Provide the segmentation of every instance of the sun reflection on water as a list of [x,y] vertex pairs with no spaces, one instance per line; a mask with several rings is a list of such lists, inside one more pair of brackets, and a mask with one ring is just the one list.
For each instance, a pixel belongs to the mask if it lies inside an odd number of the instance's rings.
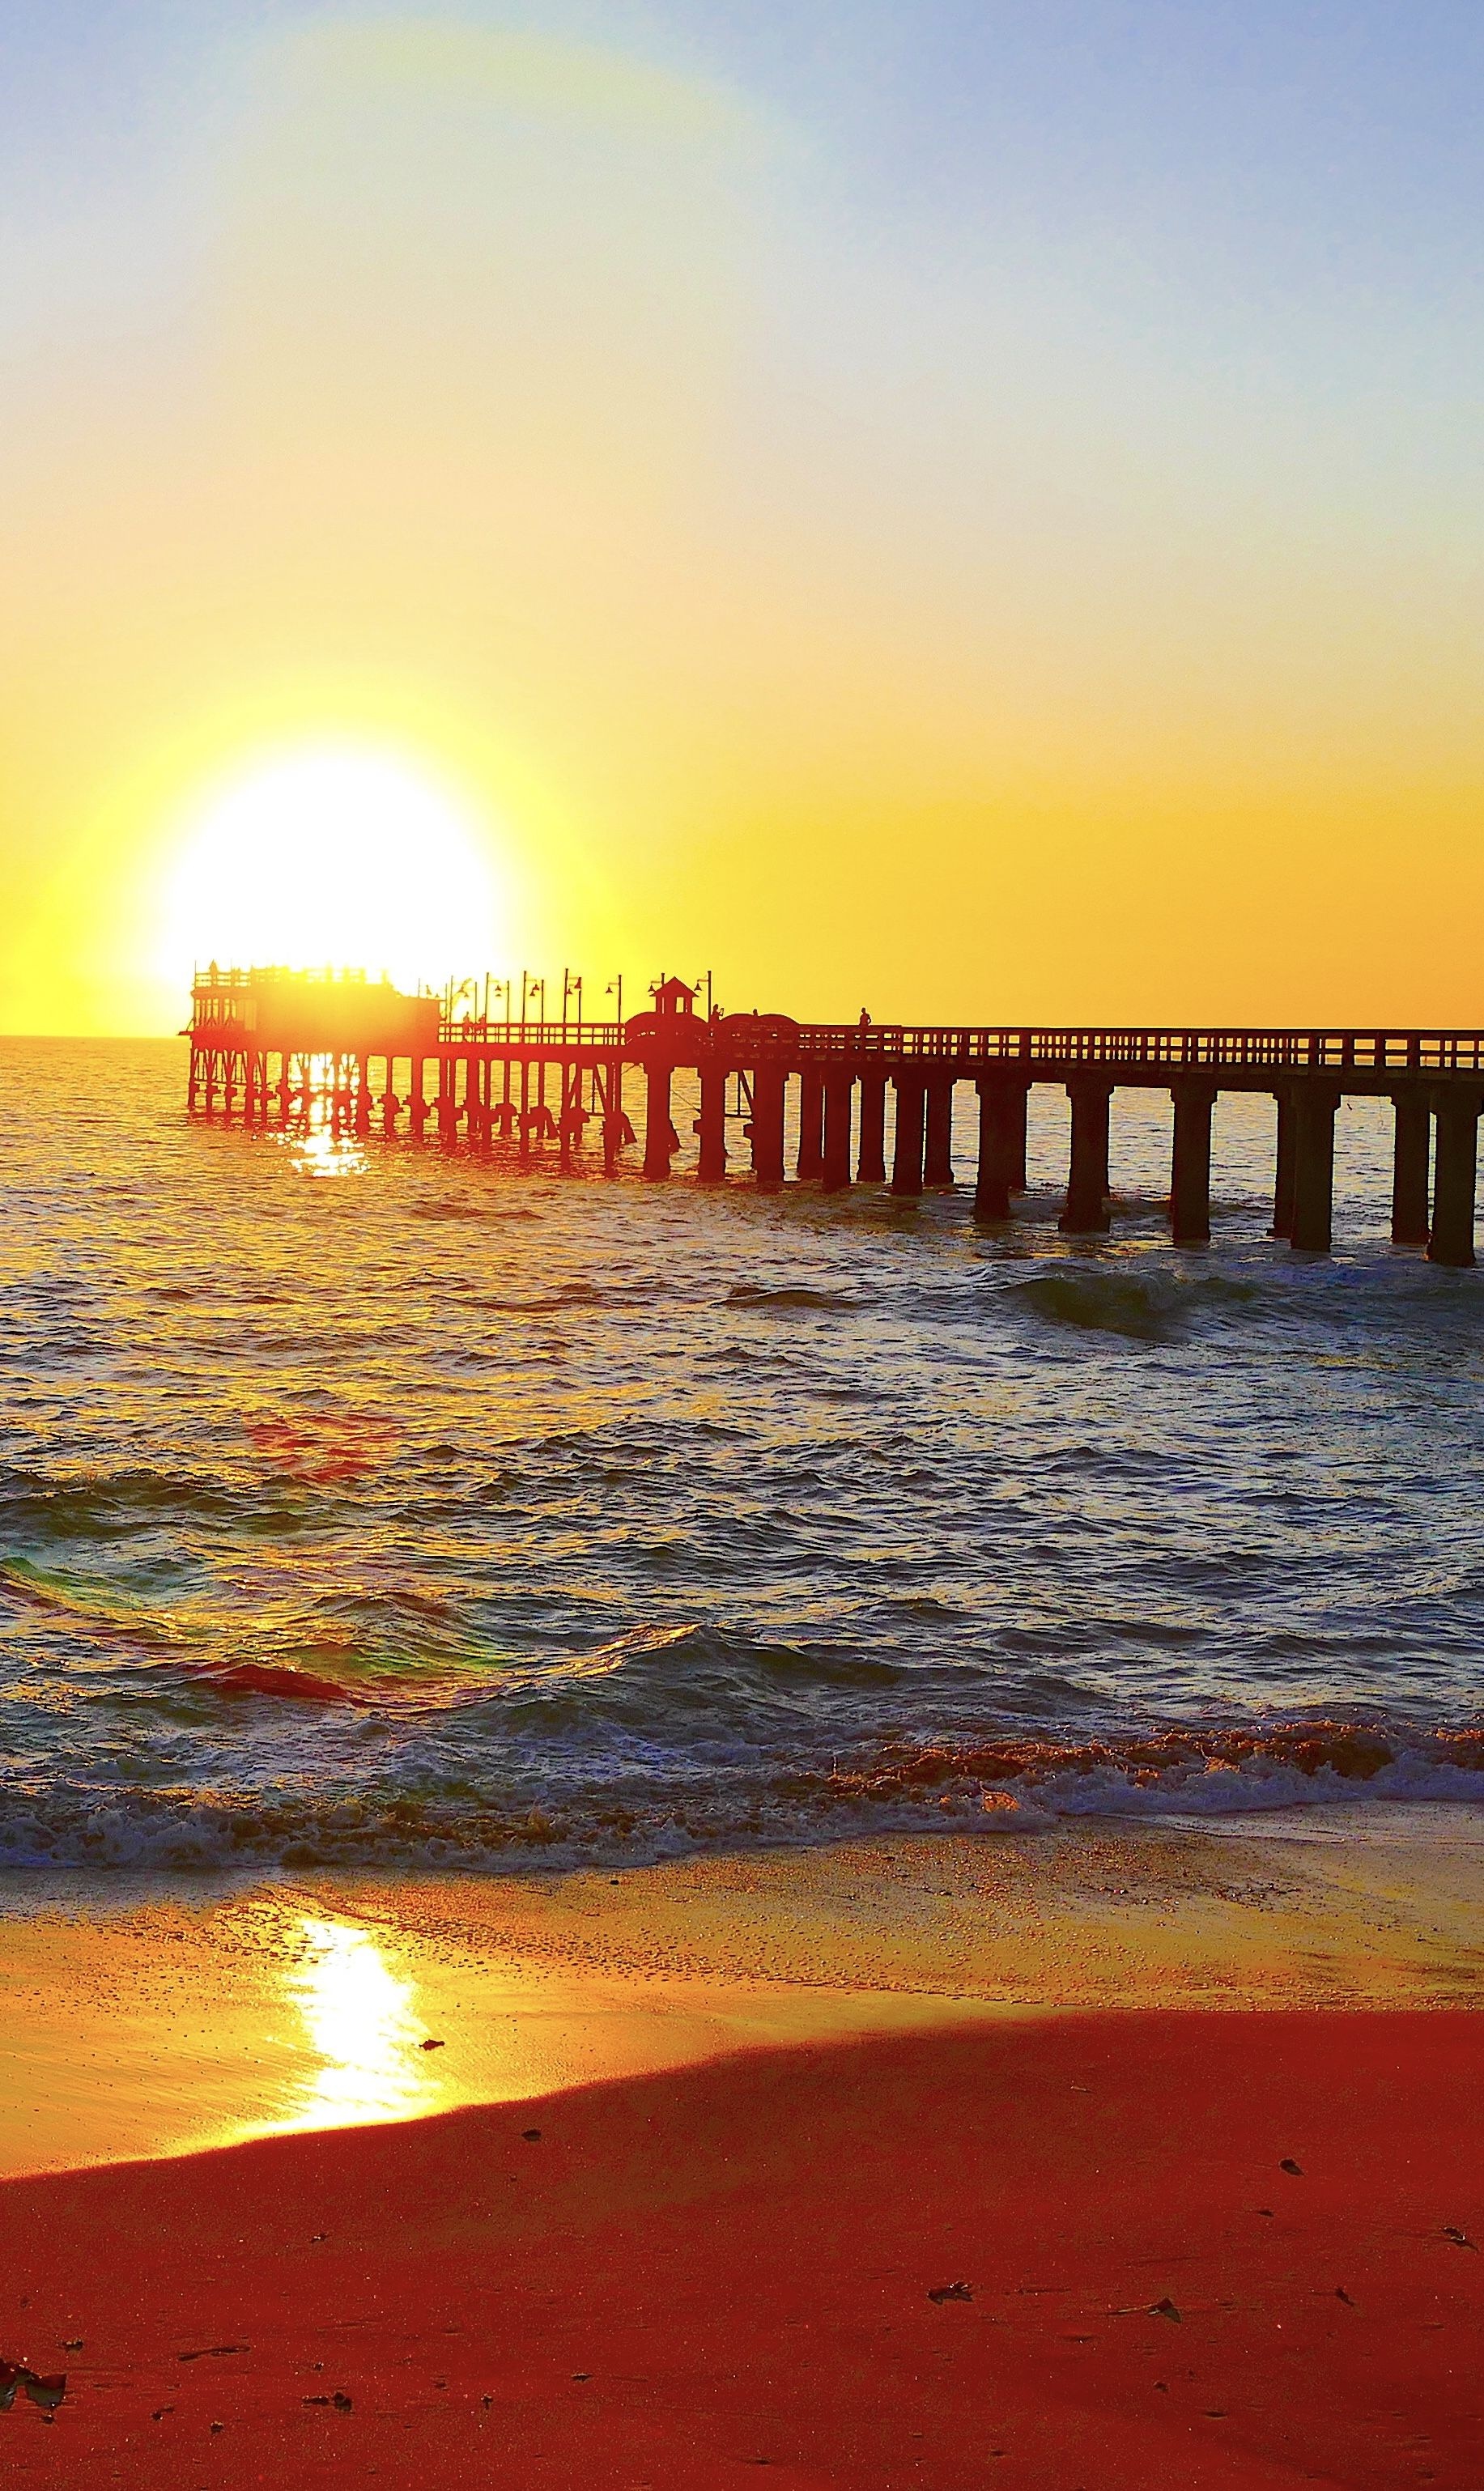
[[297,1925],[301,1945],[289,1975],[290,1991],[311,2045],[324,2064],[308,2078],[299,2124],[313,2126],[409,2117],[429,2105],[440,2091],[422,2050],[424,2035],[413,2011],[414,1986],[393,1968],[371,1931],[352,1923],[303,1917]]
[[309,1178],[342,1178],[364,1176],[368,1168],[367,1153],[355,1137],[336,1128],[326,1112],[271,1136],[289,1152],[295,1173]]

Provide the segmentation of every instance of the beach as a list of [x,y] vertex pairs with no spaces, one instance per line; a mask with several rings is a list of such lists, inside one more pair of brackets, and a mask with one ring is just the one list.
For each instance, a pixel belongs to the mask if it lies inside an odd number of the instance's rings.
[[621,1877],[305,1883],[197,1896],[46,1892],[2,1925],[11,2058],[0,2353],[68,2386],[52,2415],[21,2391],[0,2425],[9,2479],[210,2486],[267,2482],[697,2487],[763,2472],[789,2485],[1045,2487],[1477,2484],[1480,2474],[1481,2032],[1473,1997],[1483,1850],[1468,1811],[1369,1809],[1338,1822],[1270,1820],[1259,1831],[1141,1826],[696,1860]]

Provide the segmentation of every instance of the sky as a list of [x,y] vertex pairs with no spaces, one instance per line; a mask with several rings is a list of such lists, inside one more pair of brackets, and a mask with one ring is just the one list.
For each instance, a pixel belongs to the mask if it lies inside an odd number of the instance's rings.
[[322,943],[335,890],[356,886],[348,938],[403,975],[584,971],[588,986],[709,972],[728,1007],[972,1021],[1479,1025],[1483,843],[1484,12],[1449,0],[552,0],[413,10],[240,0],[8,0],[0,37],[0,1028],[135,1033],[179,1029],[192,956]]

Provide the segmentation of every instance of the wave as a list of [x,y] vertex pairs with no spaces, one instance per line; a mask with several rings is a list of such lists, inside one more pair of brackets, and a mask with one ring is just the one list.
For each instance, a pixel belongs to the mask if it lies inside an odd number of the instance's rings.
[[1226,1311],[1257,1303],[1261,1295],[1255,1284],[1224,1275],[1207,1274],[1192,1281],[1172,1271],[1139,1272],[1124,1268],[1117,1270],[1067,1269],[1044,1273],[996,1292],[1023,1304],[1045,1320],[1082,1330],[1093,1330],[1156,1340],[1168,1338],[1193,1316],[1205,1311]]
[[294,1787],[286,1775],[253,1792],[70,1782],[0,1786],[0,1867],[204,1871],[437,1867],[490,1873],[649,1862],[706,1850],[745,1851],[901,1832],[1036,1833],[1073,1816],[1220,1816],[1369,1802],[1484,1803],[1484,1728],[1405,1734],[1366,1723],[1314,1721],[1083,1743],[1009,1740],[884,1745],[872,1756],[801,1770],[757,1757],[750,1769],[655,1777],[633,1770],[564,1777],[531,1757],[491,1764],[483,1776],[441,1771],[414,1788],[387,1780]]
[[1216,1811],[1266,1807],[1326,1797],[1353,1797],[1359,1785],[1392,1797],[1458,1797],[1484,1802],[1484,1726],[1394,1730],[1372,1722],[1314,1719],[1257,1727],[1233,1725],[1071,1743],[1051,1739],[996,1738],[965,1742],[885,1742],[873,1756],[857,1764],[794,1778],[797,1791],[854,1804],[933,1795],[960,1803],[994,1802],[1006,1793],[1056,1813],[1100,1812],[1140,1802]]

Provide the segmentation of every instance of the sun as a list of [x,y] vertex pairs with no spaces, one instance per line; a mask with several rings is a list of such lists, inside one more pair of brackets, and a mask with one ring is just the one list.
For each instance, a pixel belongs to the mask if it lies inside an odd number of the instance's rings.
[[432,775],[402,756],[363,746],[322,744],[261,760],[204,792],[186,816],[164,894],[161,963],[174,981],[213,959],[226,966],[355,967],[408,986],[488,965],[503,952],[500,897],[488,855],[488,836],[472,813]]

